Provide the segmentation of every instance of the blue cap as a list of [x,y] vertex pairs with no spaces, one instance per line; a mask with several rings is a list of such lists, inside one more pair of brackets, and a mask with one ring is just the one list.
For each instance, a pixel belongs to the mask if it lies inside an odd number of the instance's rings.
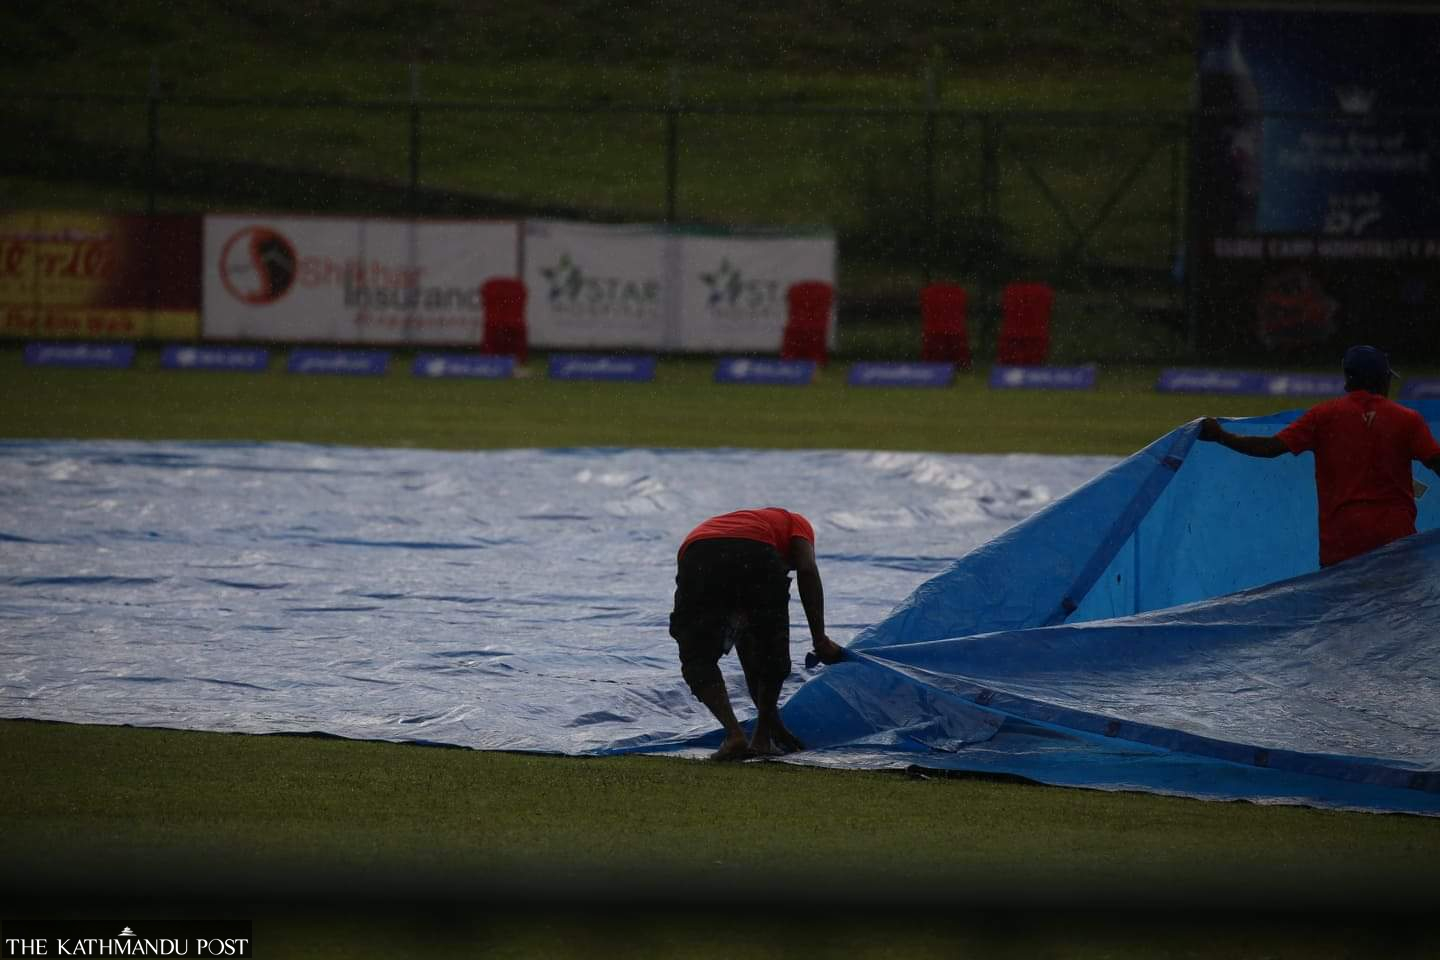
[[1358,345],[1348,349],[1342,361],[1342,371],[1347,377],[1362,380],[1378,380],[1385,377],[1399,377],[1398,373],[1391,369],[1387,355],[1382,351],[1372,346]]

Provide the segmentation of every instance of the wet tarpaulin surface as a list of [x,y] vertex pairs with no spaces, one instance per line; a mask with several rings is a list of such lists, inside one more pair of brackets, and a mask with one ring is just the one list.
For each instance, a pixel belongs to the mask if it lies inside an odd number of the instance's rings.
[[[842,644],[956,557],[1048,504],[1114,462],[1112,458],[1003,457],[839,452],[572,450],[455,453],[293,445],[102,442],[0,442],[0,716],[251,732],[323,732],[355,738],[431,741],[481,748],[587,753],[707,732],[715,723],[684,686],[668,628],[677,544],[696,522],[731,508],[777,503],[804,513],[815,523],[832,635]],[[797,601],[792,606],[795,673],[785,695],[801,684],[808,633]],[[734,656],[725,659],[728,680],[743,701],[743,685]]]
[[[352,736],[577,753],[666,752],[699,755],[719,741],[713,723],[682,686],[666,630],[675,543],[695,520],[736,505],[781,502],[816,519],[833,636],[855,651],[846,663],[796,675],[785,690],[787,723],[812,747],[793,762],[848,767],[918,766],[1016,775],[1054,784],[1440,814],[1440,534],[1427,533],[1326,571],[1318,571],[1310,457],[1257,461],[1196,440],[1190,424],[1126,459],[815,453],[576,451],[445,454],[306,447],[106,444],[13,444],[2,447],[6,501],[18,504],[3,529],[4,709],[11,716],[247,730],[320,730]],[[1271,433],[1294,415],[1238,422],[1238,432]],[[1435,530],[1440,496],[1421,498],[1420,529]],[[806,644],[798,603],[792,605],[797,666]],[[743,698],[733,658],[727,658],[732,691]],[[147,493],[119,492],[142,477]]]

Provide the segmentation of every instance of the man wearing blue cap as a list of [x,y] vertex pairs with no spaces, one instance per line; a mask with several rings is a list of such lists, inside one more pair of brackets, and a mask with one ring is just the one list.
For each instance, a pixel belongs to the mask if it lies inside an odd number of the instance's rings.
[[1440,475],[1440,450],[1424,419],[1415,411],[1390,401],[1387,397],[1392,377],[1396,376],[1385,353],[1371,346],[1353,346],[1342,359],[1346,395],[1316,405],[1274,436],[1245,436],[1229,433],[1213,417],[1202,420],[1200,440],[1216,442],[1245,455],[1264,458],[1314,451],[1321,566],[1327,567],[1415,533],[1416,504],[1411,460],[1418,460]]

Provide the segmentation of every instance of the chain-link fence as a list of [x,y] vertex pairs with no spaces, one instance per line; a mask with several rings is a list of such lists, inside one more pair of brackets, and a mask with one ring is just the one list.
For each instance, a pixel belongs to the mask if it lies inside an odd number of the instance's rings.
[[[851,109],[794,102],[736,105],[689,102],[567,105],[470,102],[175,96],[156,88],[147,96],[9,92],[3,112],[8,148],[0,162],[10,183],[66,185],[65,195],[112,209],[152,212],[236,209],[427,216],[543,216],[717,227],[828,227],[838,235],[842,331],[917,317],[919,288],[930,280],[955,280],[971,287],[977,339],[983,338],[1004,282],[1045,279],[1058,288],[1056,347],[1097,358],[1156,359],[1184,349],[1185,293],[1178,266],[1184,234],[1187,115],[956,111],[935,105]],[[34,189],[17,194],[21,205],[43,205],[48,198]]]

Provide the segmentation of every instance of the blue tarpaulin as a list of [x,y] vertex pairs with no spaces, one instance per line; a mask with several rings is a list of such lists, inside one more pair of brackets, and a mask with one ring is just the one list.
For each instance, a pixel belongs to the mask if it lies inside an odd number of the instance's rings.
[[[1048,783],[1440,814],[1440,496],[1421,496],[1417,536],[1322,571],[1318,569],[1312,456],[1257,461],[1197,440],[1192,424],[1168,435],[934,577],[851,645],[857,653],[807,685],[786,706],[787,721],[814,748],[805,760],[845,766],[909,765],[1018,775]],[[1236,433],[1272,433],[1296,416],[1289,414],[1234,423]],[[1417,480],[1436,479],[1417,467]]]
[[[563,753],[671,752],[700,757],[719,739],[714,723],[683,687],[666,627],[677,542],[698,519],[733,507],[780,503],[814,520],[833,637],[852,648],[844,664],[799,670],[808,637],[793,604],[795,675],[785,688],[787,722],[811,747],[789,761],[840,767],[920,767],[1018,776],[1050,784],[1440,814],[1440,533],[1428,532],[1324,571],[1317,570],[1315,504],[1310,456],[1259,461],[1196,440],[1188,424],[1127,459],[818,452],[572,450],[451,453],[278,445],[45,442],[0,444],[0,654],[0,716],[254,732],[296,731]],[[1234,422],[1236,432],[1272,433],[1295,414]],[[1438,528],[1439,490],[1420,500],[1420,530]],[[738,704],[744,694],[732,656],[724,665]]]

